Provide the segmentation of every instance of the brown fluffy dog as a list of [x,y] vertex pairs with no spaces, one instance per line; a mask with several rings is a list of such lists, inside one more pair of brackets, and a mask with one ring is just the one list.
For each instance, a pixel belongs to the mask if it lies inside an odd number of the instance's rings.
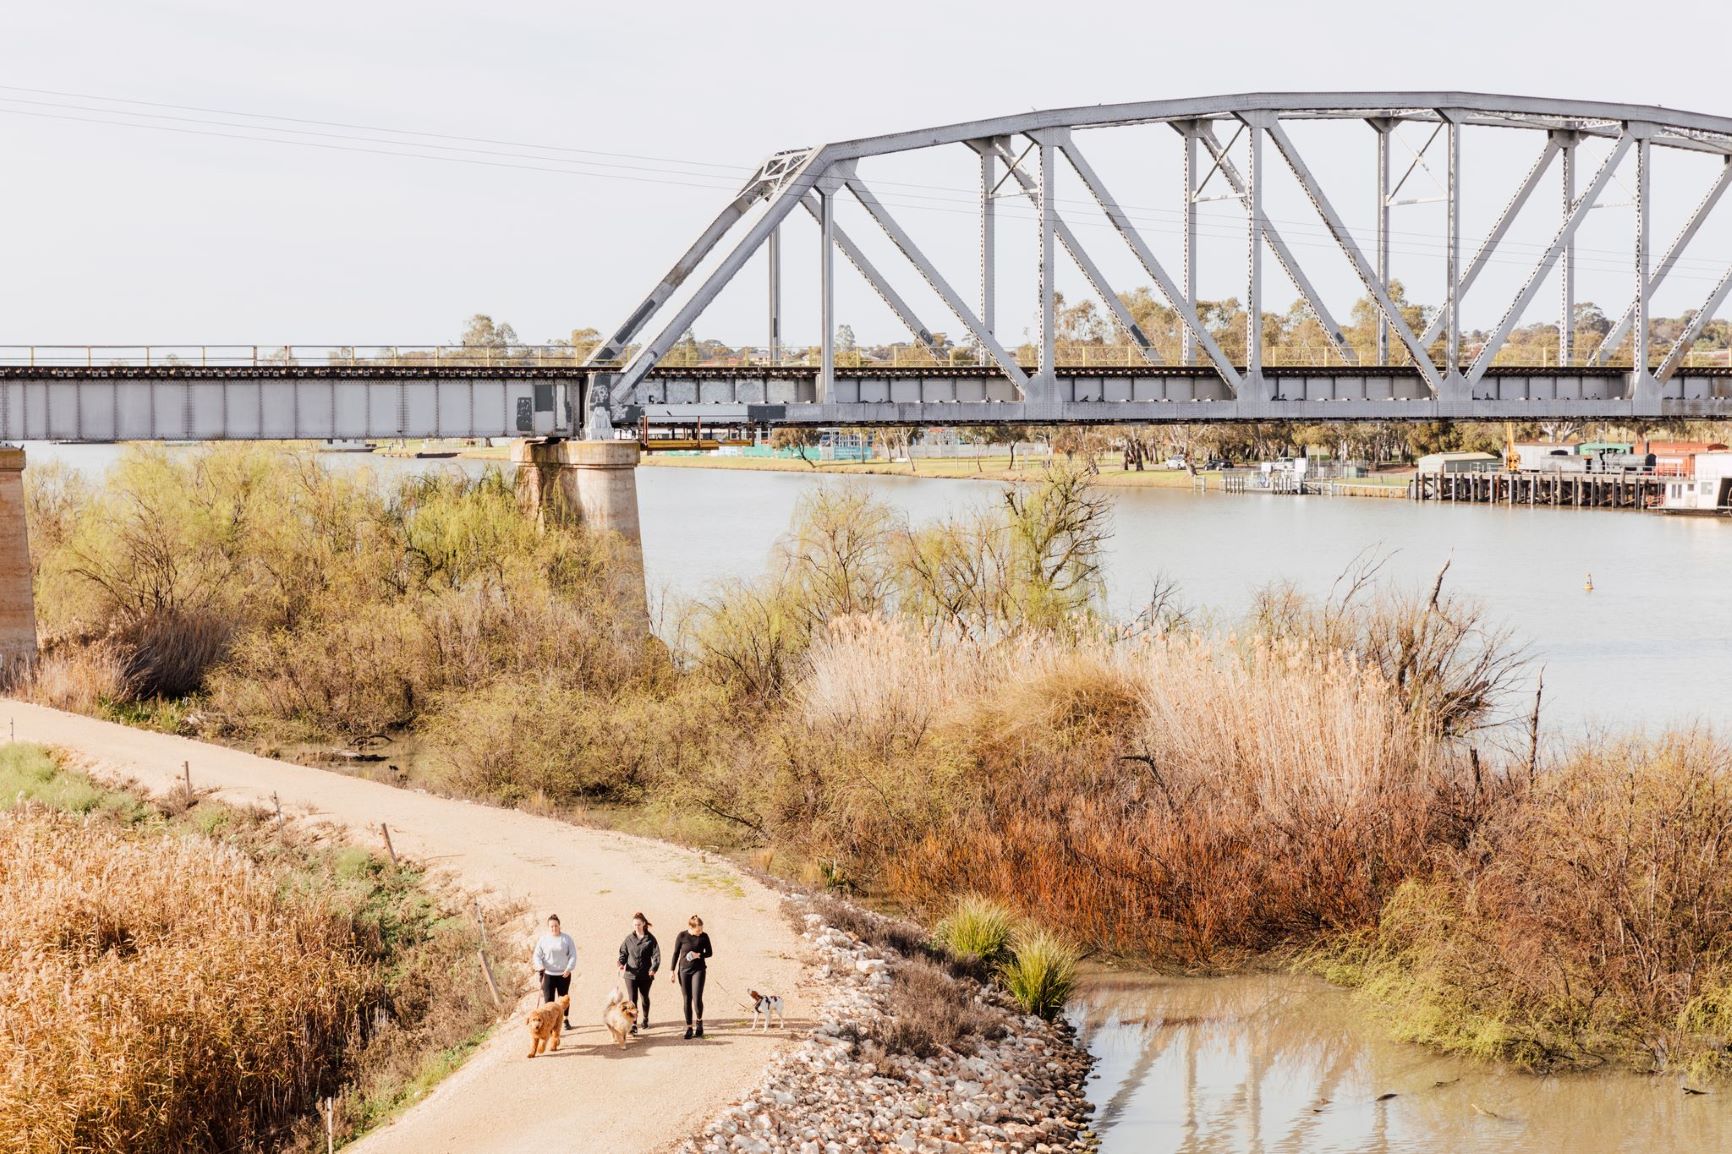
[[609,1031],[618,1047],[624,1045],[631,1027],[635,1024],[638,1012],[635,1004],[624,1001],[617,990],[611,995],[604,1012],[603,1023]]
[[554,1001],[544,1004],[529,1014],[526,1020],[532,1032],[532,1047],[527,1057],[532,1058],[546,1050],[557,1051],[559,1047],[563,1020],[569,1009],[570,995],[565,995]]

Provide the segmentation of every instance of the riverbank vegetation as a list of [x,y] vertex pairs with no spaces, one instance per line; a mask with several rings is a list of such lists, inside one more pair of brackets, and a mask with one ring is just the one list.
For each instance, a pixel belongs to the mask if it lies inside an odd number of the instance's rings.
[[0,1147],[17,1154],[70,1150],[209,1152],[324,1149],[321,1102],[334,1099],[333,1132],[343,1138],[376,1123],[451,1068],[491,1025],[497,1012],[475,962],[480,930],[467,916],[453,916],[422,876],[273,817],[188,796],[157,799],[104,786],[57,764],[41,747],[12,744],[0,752],[0,1053]]
[[[388,490],[302,458],[223,449],[184,456],[134,451],[100,491],[49,475],[30,497],[47,652],[28,694],[253,745],[416,740],[426,754],[407,771],[418,786],[561,812],[603,805],[640,828],[760,851],[763,861],[839,890],[866,890],[935,922],[968,892],[1095,950],[1189,971],[1303,962],[1388,1003],[1409,1036],[1527,1063],[1718,1063],[1732,947],[1732,862],[1719,839],[1728,755],[1707,735],[1557,752],[1521,723],[1522,654],[1512,638],[1442,576],[1429,588],[1395,590],[1364,566],[1322,600],[1271,587],[1243,620],[1216,623],[1163,590],[1131,621],[1106,613],[1100,557],[1111,532],[1110,503],[1085,470],[1056,462],[991,505],[918,526],[858,489],[821,487],[808,496],[761,578],[731,582],[646,635],[610,607],[611,545],[559,524],[537,533],[501,478],[418,480]],[[1003,951],[1010,929],[969,914],[970,950]]]

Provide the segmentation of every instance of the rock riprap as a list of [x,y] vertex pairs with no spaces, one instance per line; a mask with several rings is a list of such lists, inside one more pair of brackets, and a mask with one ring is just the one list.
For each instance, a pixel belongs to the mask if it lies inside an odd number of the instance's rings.
[[802,908],[803,938],[818,955],[812,972],[815,1026],[772,1059],[753,1094],[725,1110],[679,1149],[685,1154],[840,1154],[851,1151],[909,1151],[933,1154],[968,1152],[1082,1151],[1098,1149],[1083,1088],[1091,1064],[1068,1026],[1021,1013],[997,991],[964,982],[972,997],[998,1025],[985,1036],[973,1036],[923,1057],[892,1052],[874,1040],[891,1020],[891,995],[898,967],[911,963],[828,924],[804,898],[790,898]]

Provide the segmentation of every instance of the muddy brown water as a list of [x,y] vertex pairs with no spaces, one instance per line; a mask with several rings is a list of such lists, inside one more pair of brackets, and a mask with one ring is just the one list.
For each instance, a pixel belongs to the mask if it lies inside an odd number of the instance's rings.
[[1460,1154],[1464,1152],[1602,1154],[1732,1151],[1732,1088],[1710,1086],[1706,1095],[1687,1095],[1678,1076],[1607,1072],[1546,1077],[1439,1054],[1425,1047],[1393,1041],[1356,998],[1315,979],[1283,974],[1220,978],[1170,978],[1138,973],[1096,971],[1088,974],[1070,1015],[1097,1064],[1089,1084],[1104,1154],[1178,1154],[1182,1152],[1357,1152],[1361,1154]]

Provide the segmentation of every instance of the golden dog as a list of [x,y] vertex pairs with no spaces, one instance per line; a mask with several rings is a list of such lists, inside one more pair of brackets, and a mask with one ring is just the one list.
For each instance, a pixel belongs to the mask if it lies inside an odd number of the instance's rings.
[[626,1002],[617,990],[611,994],[604,1012],[603,1022],[612,1036],[616,1046],[624,1046],[631,1027],[636,1023],[638,1011],[634,1003]]
[[532,1047],[527,1057],[532,1058],[546,1050],[557,1051],[559,1047],[563,1020],[569,1009],[570,995],[565,995],[554,1001],[544,1004],[528,1015],[527,1022],[532,1032]]

